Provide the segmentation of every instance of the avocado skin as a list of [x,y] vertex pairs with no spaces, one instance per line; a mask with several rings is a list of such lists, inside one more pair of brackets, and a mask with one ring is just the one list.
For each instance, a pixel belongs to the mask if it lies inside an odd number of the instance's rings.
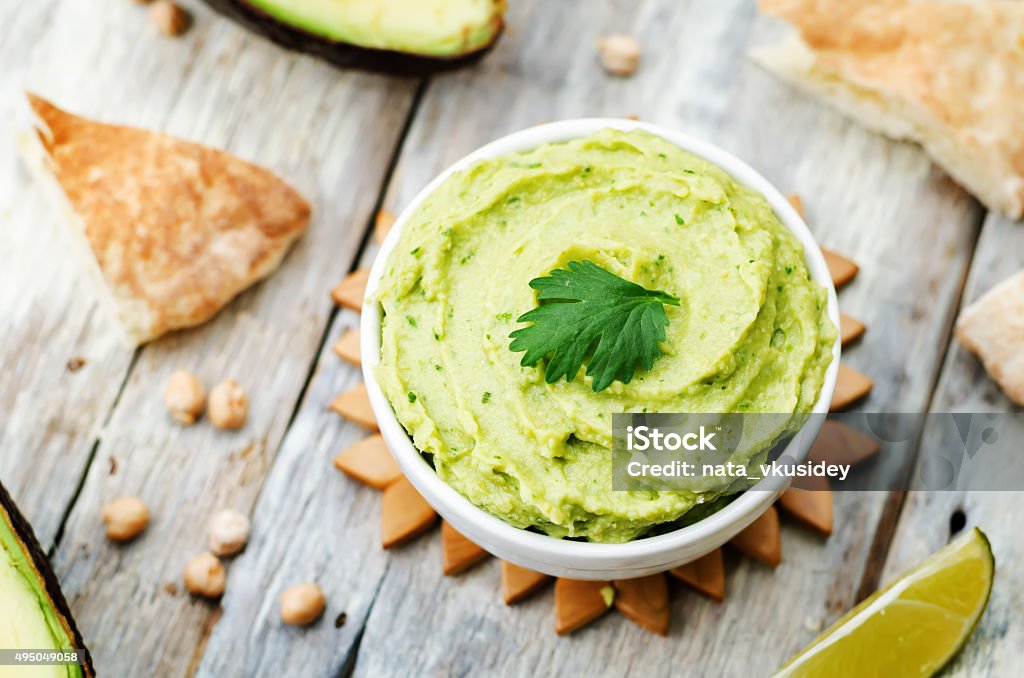
[[[95,671],[90,654],[76,625],[68,605],[47,557],[37,539],[31,526],[21,513],[4,487],[0,483],[0,511],[6,514],[15,534],[43,581],[50,603],[72,637],[75,647],[81,650],[84,655],[81,666],[87,678],[95,677]],[[4,518],[0,517],[0,523]]]
[[203,0],[206,4],[218,12],[251,30],[266,37],[283,48],[309,54],[327,61],[336,66],[406,76],[420,76],[458,69],[476,62],[492,49],[503,31],[504,27],[501,17],[496,17],[495,21],[500,22],[490,43],[485,47],[463,55],[452,58],[422,55],[406,52],[370,48],[331,40],[311,34],[282,22],[249,5],[242,0]]

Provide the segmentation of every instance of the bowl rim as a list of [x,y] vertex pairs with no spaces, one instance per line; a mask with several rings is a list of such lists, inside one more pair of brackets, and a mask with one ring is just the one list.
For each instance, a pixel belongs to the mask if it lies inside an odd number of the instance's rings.
[[[388,260],[398,241],[404,224],[424,200],[451,176],[479,160],[526,151],[544,144],[569,141],[608,128],[624,131],[645,130],[720,167],[737,181],[764,196],[783,225],[799,239],[813,280],[827,289],[827,314],[838,330],[839,316],[836,292],[821,249],[801,216],[778,189],[748,164],[724,149],[670,128],[639,121],[609,118],[579,118],[547,123],[513,132],[476,149],[441,172],[401,211],[375,257],[367,283],[360,326],[362,372],[380,432],[409,481],[439,513],[457,529],[468,533],[484,548],[512,560],[547,563],[554,561],[570,563],[574,569],[632,567],[638,560],[671,562],[674,553],[727,533],[718,546],[761,515],[787,486],[785,481],[766,478],[711,515],[692,524],[662,534],[621,543],[602,543],[562,539],[518,528],[474,505],[440,478],[415,447],[376,380],[374,369],[380,361],[381,313],[374,296]],[[832,348],[832,360],[827,369],[813,415],[827,415],[837,380],[841,351],[838,333]],[[811,416],[785,451],[802,462],[824,420],[824,416]]]

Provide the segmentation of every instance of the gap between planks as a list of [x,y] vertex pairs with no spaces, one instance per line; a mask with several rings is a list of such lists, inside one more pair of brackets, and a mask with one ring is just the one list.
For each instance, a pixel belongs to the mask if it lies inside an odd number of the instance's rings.
[[[351,265],[346,273],[350,273],[367,264],[362,260],[373,240],[376,218],[382,208],[386,192],[397,165],[404,144],[429,83],[429,76],[420,79],[412,99],[406,119],[398,135],[380,185],[377,190],[377,197]],[[311,358],[304,382],[295,401],[282,435],[280,446],[289,432],[302,405],[315,372],[317,363],[326,346],[332,329],[340,309],[336,304],[332,303],[317,347]],[[259,499],[261,489],[255,499]]]
[[97,456],[101,442],[103,429],[115,411],[139,357],[142,347],[137,347],[134,351],[113,399],[110,405],[102,419],[102,423],[93,441],[79,480],[71,497],[66,505],[52,541],[47,550],[47,559],[52,559],[64,536],[66,524],[80,496],[91,468]]
[[[855,604],[859,603],[877,590],[906,504],[907,492],[899,490],[891,490],[884,501],[881,514],[869,548],[865,567],[857,590]],[[983,228],[991,212],[982,206],[977,212],[977,217],[969,226],[973,231],[969,257],[958,282],[956,300],[942,333],[944,349],[937,360],[937,367],[932,376],[923,412],[929,412],[936,397],[938,385],[955,342],[953,329],[964,303],[967,282],[973,269]],[[908,463],[915,468],[923,441],[923,435],[918,440]]]
[[[699,5],[688,6],[685,19],[674,13],[670,2],[638,3],[637,15],[650,20],[639,31],[650,44],[659,44],[658,35],[670,35],[682,51],[648,51],[638,75],[629,80],[585,81],[590,56],[558,49],[530,50],[530,46],[559,47],[543,34],[543,24],[554,25],[558,14],[539,16],[541,4],[525,2],[510,7],[510,22],[540,26],[542,31],[508,36],[481,65],[478,75],[511,87],[522,81],[513,106],[474,95],[469,77],[455,76],[434,83],[413,133],[415,155],[405,158],[390,203],[403,205],[430,175],[488,139],[548,118],[640,112],[644,120],[680,127],[725,141],[727,147],[757,165],[777,186],[814,197],[821,216],[811,215],[818,240],[863,264],[875,262],[843,295],[873,331],[853,353],[855,368],[870,361],[874,348],[884,349],[889,337],[929,342],[910,372],[878,381],[872,403],[892,409],[919,409],[927,404],[941,365],[937,359],[953,317],[946,317],[959,294],[955,279],[944,281],[938,274],[947,259],[956,267],[974,241],[960,230],[974,219],[961,192],[937,177],[919,151],[886,141],[799,97],[747,64],[741,48],[730,52],[732,45],[758,42],[771,27],[750,17],[751,7],[738,2],[719,9],[732,14],[727,23]],[[363,674],[385,674],[394,668],[464,670],[470,641],[494,632],[503,643],[472,643],[489,661],[507,661],[510,651],[534,673],[539,665],[552,672],[563,656],[552,639],[535,636],[534,624],[549,619],[543,602],[507,618],[479,596],[491,586],[485,577],[471,575],[459,583],[459,601],[451,602],[419,563],[436,552],[436,545],[423,543],[395,556],[367,622],[367,637],[357,660]],[[767,576],[755,567],[741,566],[731,575],[738,590],[759,592],[759,601],[736,608],[712,609],[703,603],[686,601],[693,643],[648,645],[648,667],[665,667],[684,659],[696,663],[733,642],[729,629],[740,618],[777,625],[784,594],[799,595],[824,622],[852,604],[876,529],[882,496],[853,509],[827,551],[802,538],[794,545],[813,557]],[[879,310],[864,316],[880,290],[915,282],[921,289],[934,282],[937,301],[912,319],[910,337],[897,315]],[[585,634],[571,641],[578,651],[576,671],[589,662],[629,658],[631,628],[612,634]],[[927,240],[920,249],[931,257],[908,258],[906,276],[886,264],[886,257],[903,256],[926,226],[941,227],[938,243],[958,246],[947,251]],[[685,68],[685,51],[701,40],[724,49],[721,71]],[[441,637],[422,642],[425,627],[470,617],[474,634],[468,638]],[[797,159],[779,156],[777,135],[765,135],[765,121],[776,119],[775,128],[804,141]],[[818,165],[803,158],[835,161],[832,166],[856,170],[853,190],[845,182],[827,181]],[[582,30],[597,34],[608,26],[630,26],[604,10],[589,15]],[[454,131],[439,124],[454,111],[490,126],[476,130],[469,125]],[[690,92],[745,92],[739,106]],[[572,73],[573,79],[534,89],[536,79],[555,73]],[[779,637],[750,646],[775,653],[795,636]],[[795,624],[792,634],[805,633],[802,615],[785,610]],[[909,219],[908,229],[883,229],[877,224]],[[859,221],[876,224],[868,234],[848,227]],[[644,89],[644,83],[668,82],[676,87]],[[402,610],[411,606],[423,609],[412,621]],[[739,668],[738,658],[722,662],[725,672]],[[701,33],[685,40],[690,25],[700,25]],[[892,359],[879,361],[883,369],[900,368]],[[386,645],[396,634],[407,642]],[[710,90],[707,79],[723,75]],[[903,173],[886,177],[894,165]],[[826,565],[834,565],[834,572],[820,574]]]
[[[377,195],[371,212],[364,227],[362,236],[351,264],[343,274],[348,274],[373,262],[370,256],[371,248],[375,247],[373,235],[376,218],[380,211],[410,129],[420,109],[420,105],[430,81],[429,76],[419,79],[408,113],[392,148],[389,161],[377,190]],[[280,448],[285,445],[294,424],[306,400],[307,393],[316,374],[316,368],[325,351],[329,353],[329,339],[342,309],[335,304],[331,304],[331,309],[327,317],[316,349],[311,358],[304,382],[295,400],[287,423],[275,450],[274,461],[267,469],[263,477],[265,479],[271,474],[279,457]],[[353,674],[367,618],[372,610],[390,563],[385,561],[384,571],[371,597],[366,615],[360,622],[360,627],[338,675],[349,676]],[[207,642],[221,616],[220,602],[211,612],[210,622],[198,642],[188,674],[193,676],[201,665],[207,646]],[[266,484],[262,483],[253,500],[252,512],[258,507]],[[328,293],[334,281],[325,281],[324,294]]]
[[[123,429],[126,422],[118,413],[124,414],[128,393],[139,394],[139,386],[135,383],[147,362],[152,363],[156,355],[163,355],[162,346],[155,355],[137,350],[133,354],[129,365],[118,373],[120,382],[109,409],[105,407],[96,414],[96,421],[102,420],[104,424],[99,435],[88,441],[93,444],[81,451],[89,454],[72,499],[59,519],[61,536],[59,545],[54,537],[54,551],[59,562],[63,557],[65,568],[63,574],[68,575],[70,570],[71,589],[78,587],[85,591],[89,584],[87,579],[75,581],[76,572],[71,570],[79,558],[78,551],[72,552],[76,539],[81,538],[87,517],[83,517],[92,507],[86,500],[95,500],[95,496],[90,496],[89,492],[102,482],[95,477],[103,475],[101,466],[112,443],[108,437],[112,420]],[[422,91],[422,83],[408,82],[404,85],[391,81],[387,86],[376,86],[375,91],[384,105],[397,100],[401,101],[401,109],[395,110],[388,125],[388,133],[376,150],[373,182],[363,180],[362,198],[350,201],[355,205],[359,203],[379,203],[383,185],[388,183],[387,174],[393,170],[404,136],[416,111],[417,91]],[[280,438],[259,453],[270,462],[265,469],[257,469],[253,484],[251,508],[258,497],[267,473],[273,466],[276,452],[291,426],[296,411],[303,398],[309,383],[311,367],[300,354],[299,358],[293,361],[290,380],[294,386],[288,389],[288,397],[279,406],[276,422],[271,428],[279,428]],[[149,119],[144,120],[145,126],[228,148],[242,157],[259,161],[259,156],[253,152],[253,147],[259,147],[263,142],[243,127],[232,126],[213,131],[214,140],[206,139],[194,129],[183,124],[181,120],[189,121],[178,112],[178,125],[168,119],[173,116],[165,114],[161,119],[162,124]],[[357,212],[348,212],[346,204],[341,203],[345,210],[331,209],[332,202],[322,199],[327,214],[349,214],[357,217],[348,223],[337,223],[337,219],[324,218],[319,226],[328,231],[339,230],[350,231],[346,238],[351,245],[346,246],[346,255],[352,258],[344,262],[347,271],[350,261],[354,262],[366,241],[366,230],[360,231],[358,227],[358,218],[365,208],[360,204]],[[323,350],[324,340],[335,316],[332,307],[325,302],[323,306],[329,310],[321,316],[308,328],[303,350]],[[250,73],[255,63],[267,60],[272,51],[280,59],[286,58],[285,53],[269,45],[264,47],[254,45],[246,55]],[[241,30],[230,26],[226,21],[218,19],[201,27],[203,31],[218,35],[237,35]],[[232,303],[234,310],[229,307],[224,310],[234,321],[234,316],[244,314],[249,304],[253,303],[254,293],[250,291]],[[116,674],[120,671],[117,667],[122,661],[127,665],[158,661],[160,658],[140,656],[137,649],[133,658],[133,652],[128,652],[124,658],[112,663],[109,669]],[[252,288],[259,299],[265,297],[267,291],[279,287],[282,281],[276,276],[272,279]],[[330,74],[329,78],[332,93],[336,93],[349,86],[345,80],[356,76]],[[305,274],[306,280],[302,285],[307,291],[303,296],[307,296],[314,285],[320,285],[325,299],[330,280],[312,280],[312,276]],[[85,616],[98,617],[105,606],[87,598],[82,609],[89,609]],[[193,634],[198,634],[199,628],[191,632],[179,633],[182,647],[194,647],[198,652],[201,648],[191,642]],[[194,620],[210,620],[214,612],[212,608],[189,614]],[[116,645],[119,641],[115,638],[97,632],[96,640],[102,640],[101,645]],[[330,259],[316,268],[328,272],[326,277],[344,272],[330,271]],[[315,74],[320,67],[311,62],[303,62],[305,72]],[[235,325],[226,316],[213,321],[229,327]],[[116,620],[104,625],[121,628],[129,619]],[[371,224],[375,210],[369,209],[365,227]],[[191,78],[184,78],[189,81],[186,90],[198,87]],[[206,60],[215,60],[217,53],[206,53]],[[255,438],[250,448],[254,446],[258,449],[261,443]],[[306,115],[314,114],[317,109],[311,108]],[[329,166],[324,172],[337,171]],[[342,124],[341,133],[349,131]],[[296,256],[294,251],[289,255],[292,260]],[[94,623],[94,631],[102,626]],[[286,57],[296,61],[299,57]],[[314,163],[313,170],[320,172]],[[369,141],[366,148],[373,148]],[[93,562],[102,562],[93,557]],[[195,38],[198,42],[203,34]],[[254,39],[242,38],[246,42]],[[282,77],[279,71],[275,77]],[[189,659],[185,655],[183,663]],[[100,464],[95,464],[98,457]]]

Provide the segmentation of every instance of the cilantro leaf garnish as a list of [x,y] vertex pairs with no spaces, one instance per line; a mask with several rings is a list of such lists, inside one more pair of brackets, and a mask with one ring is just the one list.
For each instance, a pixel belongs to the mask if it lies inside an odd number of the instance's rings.
[[606,389],[615,379],[627,384],[633,378],[637,363],[649,371],[661,351],[659,343],[665,339],[665,327],[670,324],[663,305],[680,305],[680,299],[664,292],[650,290],[621,278],[590,261],[570,261],[565,269],[555,269],[548,276],[532,279],[529,284],[538,294],[539,306],[520,316],[516,321],[534,323],[511,332],[510,350],[514,352],[526,351],[520,365],[531,366],[550,355],[545,371],[545,380],[552,384],[564,376],[568,382],[575,377],[586,358],[590,354],[586,374],[593,378],[592,387],[595,392]]

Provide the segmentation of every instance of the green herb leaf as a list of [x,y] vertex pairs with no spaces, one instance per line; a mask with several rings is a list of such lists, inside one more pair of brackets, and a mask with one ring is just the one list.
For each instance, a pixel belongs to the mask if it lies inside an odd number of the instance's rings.
[[520,316],[516,321],[534,323],[510,333],[510,351],[526,351],[520,365],[533,366],[542,358],[550,356],[545,371],[546,382],[553,383],[564,377],[570,382],[575,376],[590,353],[586,375],[593,377],[592,388],[596,392],[606,389],[615,379],[628,384],[633,377],[638,363],[646,370],[650,370],[661,351],[659,343],[665,339],[665,327],[670,324],[663,305],[679,305],[680,299],[664,292],[650,290],[621,278],[589,261],[572,261],[563,269],[556,269],[548,276],[532,279],[529,286],[538,291],[539,306]]

